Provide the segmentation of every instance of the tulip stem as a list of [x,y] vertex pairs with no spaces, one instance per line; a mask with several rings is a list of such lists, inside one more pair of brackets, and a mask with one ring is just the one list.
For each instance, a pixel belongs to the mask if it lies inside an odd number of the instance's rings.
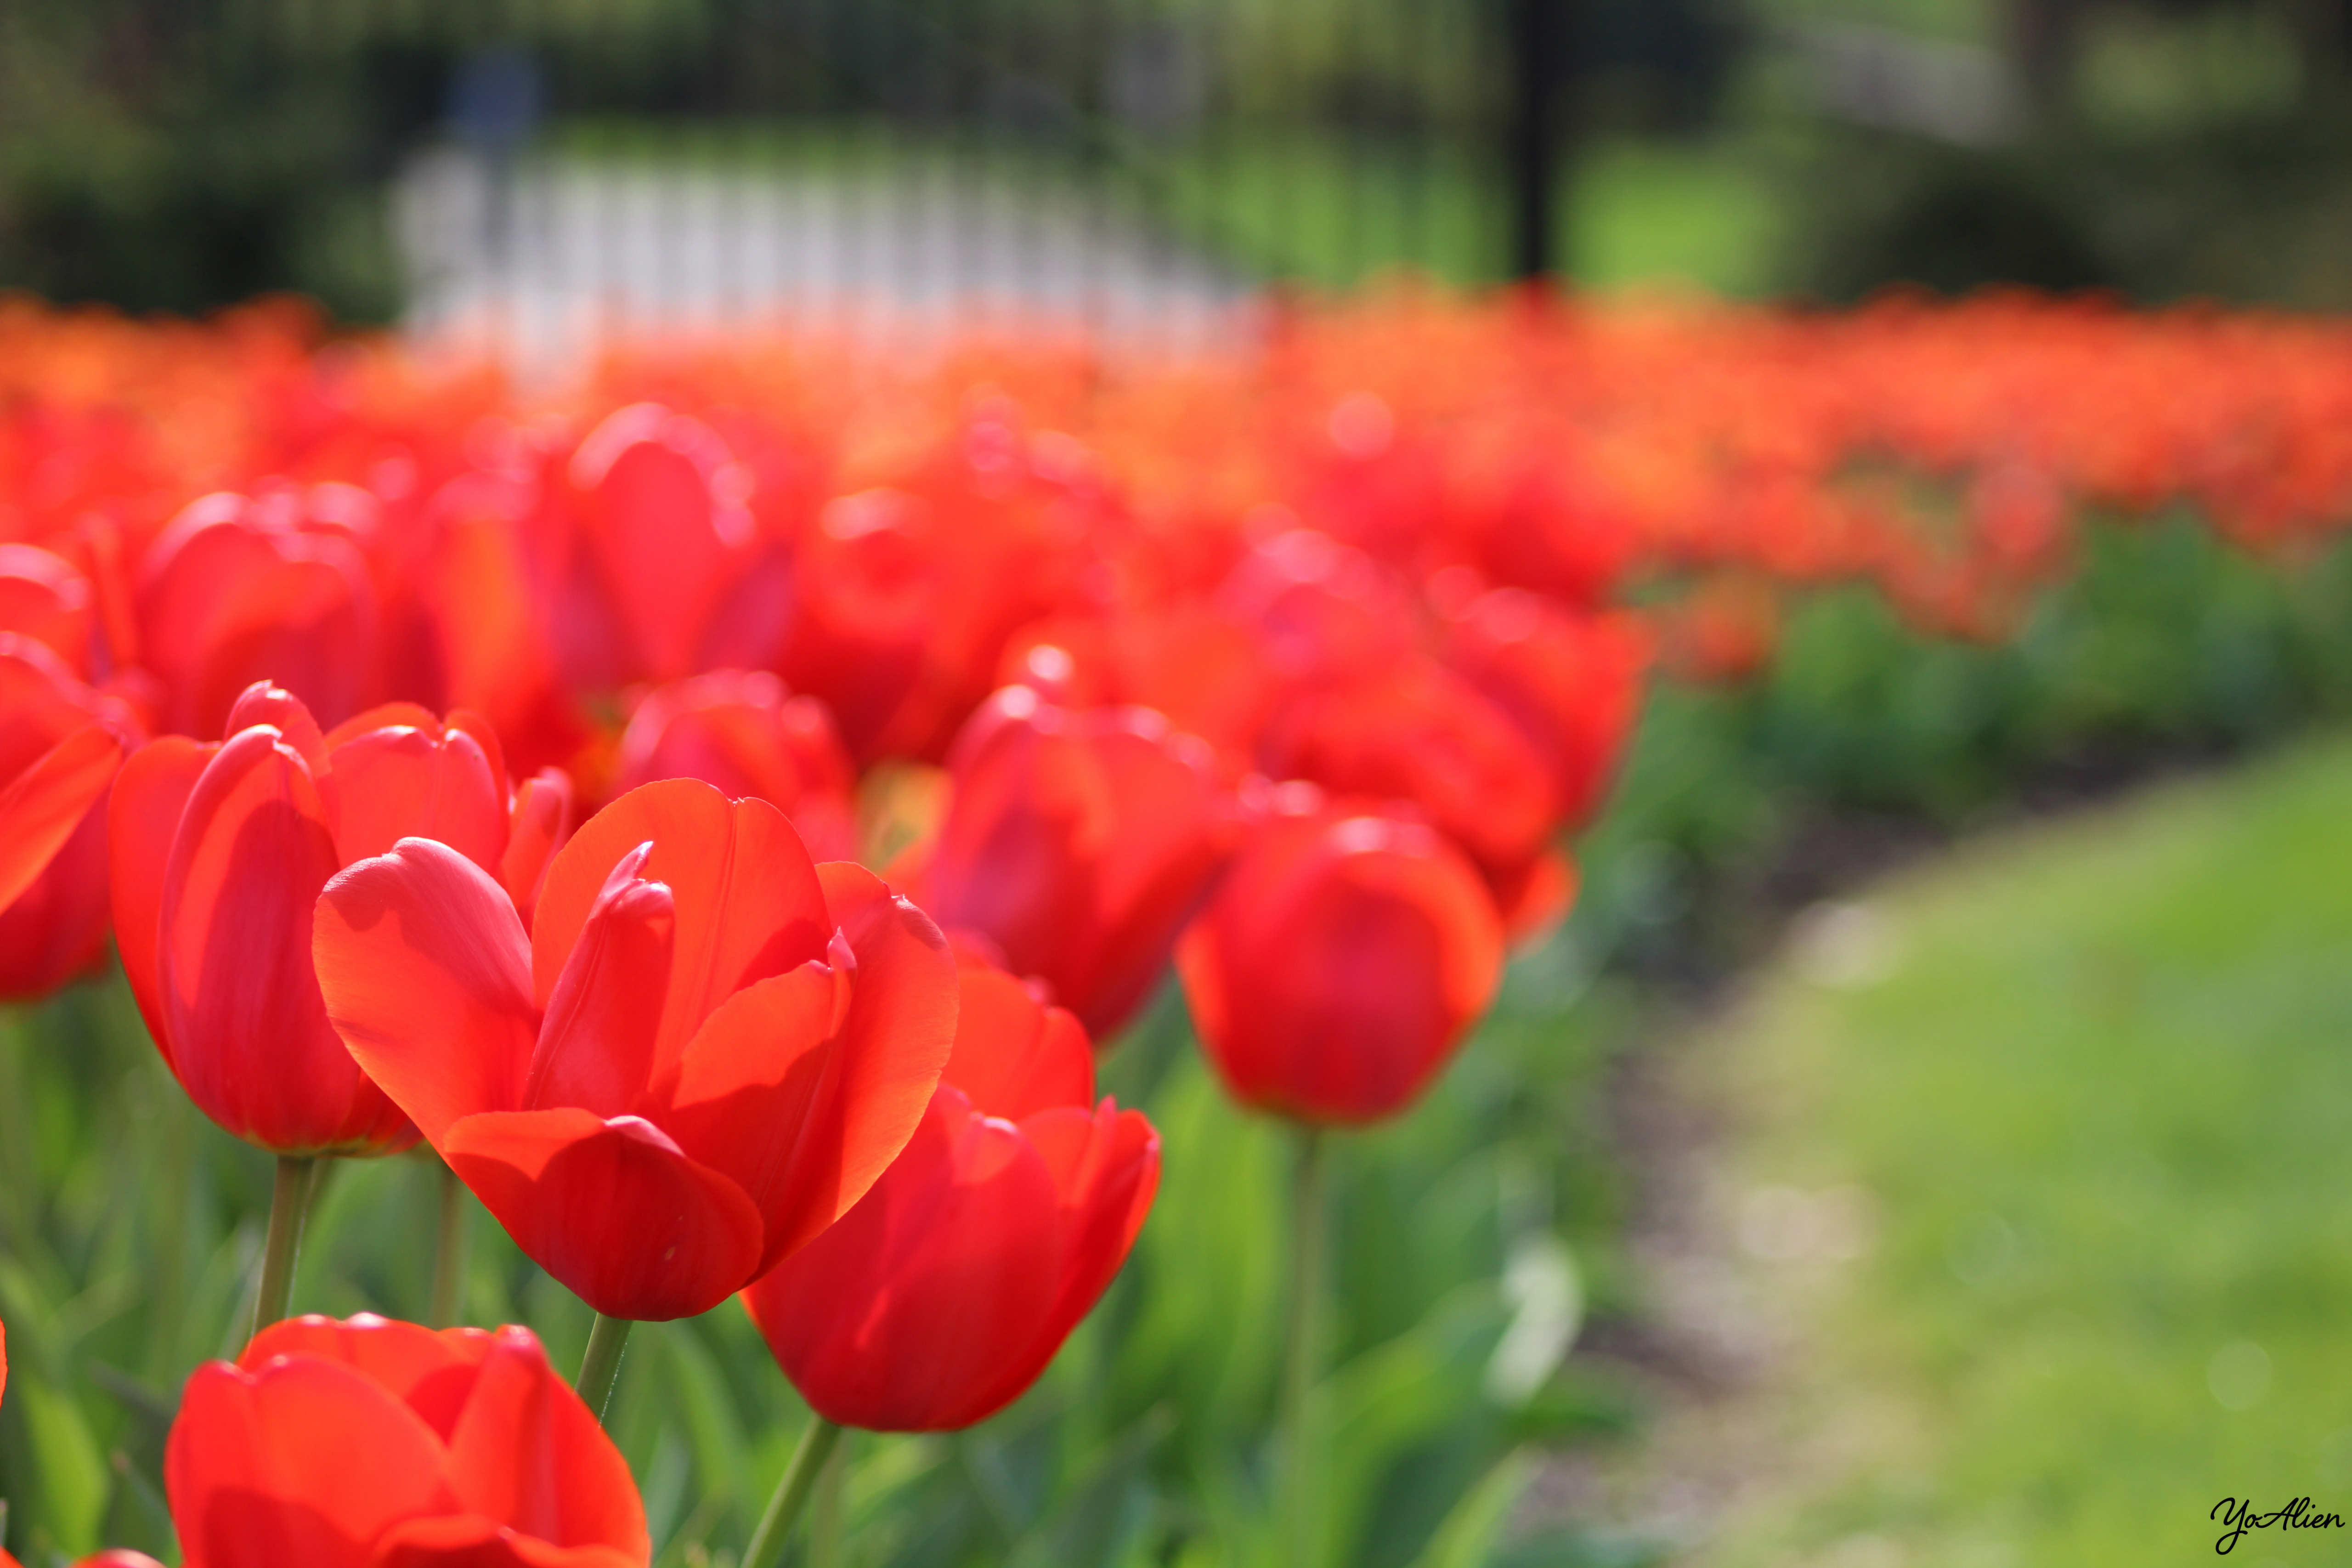
[[282,1155],[278,1160],[261,1274],[248,1339],[288,1317],[300,1239],[312,1191],[315,1157]]
[[1320,1304],[1326,1237],[1325,1163],[1326,1141],[1319,1128],[1300,1128],[1293,1175],[1294,1223],[1286,1354],[1278,1415],[1278,1488],[1286,1562],[1296,1568],[1308,1568],[1318,1560],[1311,1470],[1315,1447],[1308,1411],[1318,1367]]
[[595,1414],[600,1423],[604,1421],[616,1381],[625,1345],[635,1321],[597,1313],[574,1389]]
[[462,1316],[469,1241],[465,1186],[451,1167],[442,1163],[439,1173],[439,1205],[438,1229],[430,1307],[433,1325],[444,1328],[457,1325]]
[[794,1521],[812,1493],[818,1477],[843,1435],[843,1427],[814,1414],[742,1556],[741,1568],[771,1568],[779,1560]]
[[811,1506],[811,1532],[806,1560],[809,1568],[841,1568],[845,1491],[845,1448],[836,1443],[820,1471]]

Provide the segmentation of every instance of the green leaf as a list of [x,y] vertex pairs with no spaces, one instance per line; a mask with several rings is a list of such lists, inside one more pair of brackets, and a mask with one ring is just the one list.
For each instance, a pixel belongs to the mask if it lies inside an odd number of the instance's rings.
[[1150,1506],[1150,1492],[1142,1479],[1147,1462],[1176,1426],[1172,1414],[1163,1409],[1152,1412],[1110,1443],[1077,1481],[1074,1494],[1042,1523],[1027,1531],[1006,1560],[1007,1568],[1108,1568],[1123,1555],[1139,1533]]
[[43,1379],[12,1379],[7,1393],[11,1405],[20,1405],[31,1443],[37,1489],[36,1500],[26,1507],[37,1527],[45,1526],[59,1546],[73,1555],[95,1551],[112,1479],[102,1453],[79,1405]]
[[1496,1541],[1532,1476],[1534,1467],[1523,1450],[1514,1450],[1493,1467],[1477,1485],[1459,1501],[1415,1563],[1413,1568],[1486,1568],[1492,1559]]

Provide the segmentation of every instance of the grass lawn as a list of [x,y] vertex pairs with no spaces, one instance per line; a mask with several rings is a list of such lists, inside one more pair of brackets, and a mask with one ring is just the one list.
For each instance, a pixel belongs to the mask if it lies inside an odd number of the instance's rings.
[[[1797,1350],[1751,1403],[1769,1406],[1746,1500],[1722,1522],[1708,1563],[2128,1568],[2212,1559],[2221,1528],[2206,1516],[2227,1495],[2273,1509],[2302,1495],[2352,1520],[2352,744],[2307,747],[2225,777],[2161,787],[2114,808],[2002,834],[1887,884],[1798,937],[1742,1013],[1693,1060],[1735,1121],[1727,1209],[1772,1299],[1796,1307]],[[2352,1563],[2352,1529],[2248,1533],[2232,1561],[2290,1565]]]

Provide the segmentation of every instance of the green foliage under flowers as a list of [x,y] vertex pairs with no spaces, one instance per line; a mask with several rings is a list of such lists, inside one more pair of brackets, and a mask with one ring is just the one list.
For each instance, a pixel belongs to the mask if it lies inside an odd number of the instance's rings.
[[[1488,1563],[1531,1468],[1522,1449],[1624,1425],[1624,1396],[1607,1385],[1553,1373],[1579,1304],[1558,1232],[1580,1249],[1605,1232],[1606,1175],[1577,1152],[1596,1149],[1590,1091],[1604,1038],[1595,1014],[1562,1011],[1578,977],[1551,952],[1522,963],[1496,1015],[1430,1102],[1401,1125],[1338,1141],[1329,1375],[1318,1390],[1326,1562],[1404,1568]],[[1106,1064],[1105,1089],[1149,1109],[1166,1138],[1165,1178],[1158,1205],[1125,1275],[1035,1392],[995,1421],[959,1437],[853,1437],[837,1494],[815,1510],[839,1543],[803,1540],[803,1561],[863,1564],[1275,1564],[1267,1466],[1286,1247],[1289,1143],[1282,1129],[1228,1107],[1201,1064],[1172,992]],[[0,1424],[0,1489],[13,1503],[9,1542],[33,1568],[102,1543],[168,1550],[159,1463],[178,1384],[199,1360],[234,1352],[258,1255],[271,1165],[203,1121],[157,1060],[119,978],[110,977],[0,1022],[0,1294],[14,1366]],[[662,1564],[719,1563],[741,1546],[806,1417],[744,1316],[731,1304],[694,1321],[637,1327],[625,1359],[611,1426],[640,1479]],[[305,1241],[294,1300],[299,1310],[427,1317],[440,1172],[427,1154],[332,1165]],[[589,1315],[473,1210],[466,1320],[529,1322],[567,1371],[584,1351]],[[1516,1544],[1522,1563],[1597,1562],[1591,1543],[1567,1537]],[[1549,1279],[1500,1287],[1514,1257]],[[1494,1373],[1498,1343],[1516,1331],[1509,1376]]]

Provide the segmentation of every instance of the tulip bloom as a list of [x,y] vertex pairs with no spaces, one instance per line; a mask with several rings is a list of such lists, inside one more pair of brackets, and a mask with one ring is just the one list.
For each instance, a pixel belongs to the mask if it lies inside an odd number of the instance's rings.
[[1545,756],[1505,711],[1461,677],[1417,654],[1340,684],[1303,695],[1279,719],[1265,746],[1274,776],[1310,780],[1339,795],[1410,802],[1474,860],[1515,933],[1538,929],[1564,911],[1570,883],[1564,862],[1550,845],[1556,826]]
[[[608,686],[637,679],[673,680],[709,662],[713,644],[728,642],[728,623],[746,588],[768,590],[751,596],[780,601],[784,585],[754,572],[764,557],[751,501],[755,477],[709,426],[656,404],[640,403],[615,409],[581,440],[561,469],[549,475],[538,530],[551,545],[561,594],[551,626],[562,663],[576,685]],[[775,639],[770,627],[748,637],[751,659],[764,659]],[[768,621],[780,613],[763,605],[752,618]]]
[[1580,827],[1598,809],[1640,712],[1650,641],[1636,623],[1625,617],[1574,615],[1520,589],[1499,589],[1475,597],[1451,622],[1445,663],[1504,713],[1535,748],[1549,794],[1549,813],[1554,823]]
[[732,802],[699,780],[668,780],[635,790],[591,819],[556,856],[529,933],[496,879],[446,845],[414,838],[336,877],[320,900],[314,953],[327,1012],[352,1052],[532,1258],[603,1315],[663,1321],[708,1310],[806,1242],[857,1202],[915,1131],[954,1037],[955,965],[935,924],[869,873],[846,863],[815,867],[781,812],[756,798]]
[[1438,834],[1422,824],[1320,803],[1311,791],[1294,789],[1243,850],[1217,895],[1178,944],[1177,963],[1203,1047],[1228,1089],[1241,1101],[1308,1123],[1346,1125],[1374,1122],[1402,1111],[1423,1092],[1491,1000],[1503,960],[1503,935],[1497,914],[1473,866]]
[[123,968],[160,1051],[195,1104],[228,1131],[282,1155],[386,1153],[415,1142],[415,1128],[359,1068],[330,1026],[310,965],[312,910],[320,889],[341,867],[382,852],[410,833],[440,838],[525,896],[535,889],[568,807],[564,785],[542,776],[510,804],[497,741],[480,721],[457,713],[445,725],[422,709],[393,704],[323,734],[302,702],[265,682],[248,689],[231,711],[229,740],[211,746],[172,736],[142,748],[124,767],[110,806],[113,902]]
[[1046,703],[1033,689],[1016,685],[991,697],[959,735],[949,763],[953,793],[937,839],[914,850],[892,870],[915,900],[946,927],[982,936],[1013,973],[1040,977],[1098,1040],[1117,1031],[1147,999],[1179,931],[1201,900],[1229,851],[1234,819],[1204,743],[1172,732],[1160,715],[1138,708],[1073,713]]
[[614,793],[664,778],[700,778],[731,797],[756,796],[783,810],[814,858],[824,860],[856,858],[855,771],[828,710],[815,698],[790,694],[781,680],[768,672],[713,671],[657,689],[639,702],[621,740]]
[[155,541],[141,562],[135,591],[141,659],[163,683],[167,693],[160,729],[181,735],[213,734],[252,683],[264,679],[284,681],[329,724],[358,713],[373,681],[377,641],[377,595],[363,553],[344,520],[299,492],[253,498],[222,492],[193,501]]
[[1092,1055],[1086,1035],[1069,1013],[1042,1005],[1008,974],[968,958],[960,970],[961,1005],[953,1053],[916,1137],[855,1209],[747,1290],[744,1301],[784,1372],[821,1416],[838,1425],[892,1431],[939,1431],[970,1426],[1002,1409],[1033,1384],[1118,1270],[1150,1208],[1159,1178],[1159,1136],[1140,1112],[1093,1102]]
[[23,543],[0,543],[0,631],[23,635],[47,645],[78,674],[89,675],[96,625],[95,597],[88,578],[68,560],[48,551]]
[[108,912],[106,796],[137,723],[124,705],[83,685],[51,648],[28,637],[0,631],[0,1000],[42,996],[101,961]]
[[313,1315],[265,1329],[235,1363],[208,1363],[189,1378],[165,1453],[166,1494],[188,1568],[643,1568],[651,1553],[643,1506],[627,1465],[586,1406],[550,1366],[539,1342],[525,1329],[434,1331],[366,1315],[339,1322]]

